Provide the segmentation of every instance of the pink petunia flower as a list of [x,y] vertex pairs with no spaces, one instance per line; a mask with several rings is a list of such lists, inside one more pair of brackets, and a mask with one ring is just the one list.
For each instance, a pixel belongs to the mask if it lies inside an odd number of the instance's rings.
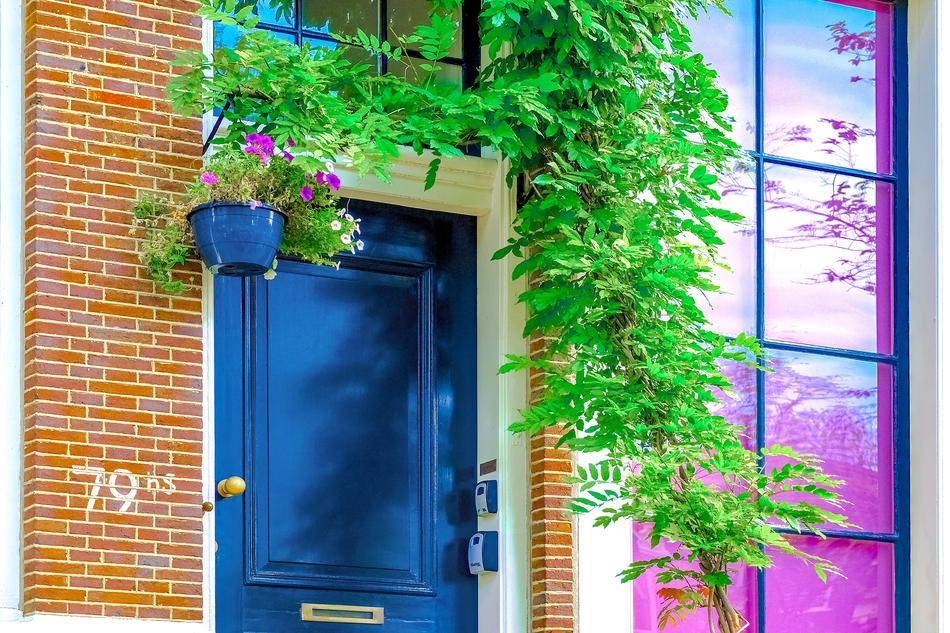
[[250,154],[257,155],[261,162],[266,165],[269,162],[270,156],[264,152],[265,151],[258,146],[252,145],[248,145],[243,148],[243,152]]
[[211,171],[204,171],[200,177],[200,182],[208,185],[212,185],[216,184],[220,182],[220,178],[215,174]]
[[300,195],[303,200],[307,202],[312,201],[314,194],[313,189],[308,185],[306,185],[300,189]]
[[287,150],[283,150],[283,157],[290,163],[292,163],[295,158],[295,156],[288,151]]
[[255,133],[245,134],[245,139],[249,144],[257,146],[267,154],[273,154],[275,147],[274,139],[270,135]]
[[254,210],[264,205],[262,202],[258,200],[251,200],[250,205],[250,210]]
[[318,184],[326,184],[326,178],[327,174],[321,171],[319,171],[315,174],[315,178]]
[[335,190],[339,190],[341,186],[341,182],[339,177],[334,173],[326,174],[326,184],[331,188]]

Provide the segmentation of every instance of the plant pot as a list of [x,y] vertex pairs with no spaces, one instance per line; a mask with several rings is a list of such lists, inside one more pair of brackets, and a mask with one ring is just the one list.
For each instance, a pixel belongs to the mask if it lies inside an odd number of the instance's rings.
[[197,247],[203,261],[214,274],[232,276],[247,276],[260,275],[270,269],[282,241],[286,216],[271,205],[264,204],[252,209],[250,203],[232,202],[209,202],[196,207],[188,214]]

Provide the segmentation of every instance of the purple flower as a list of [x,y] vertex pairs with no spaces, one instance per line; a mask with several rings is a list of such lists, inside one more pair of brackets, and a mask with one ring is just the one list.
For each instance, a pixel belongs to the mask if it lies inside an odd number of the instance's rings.
[[220,182],[220,178],[215,175],[212,171],[204,171],[200,177],[200,182],[208,185],[212,185],[216,184]]
[[326,178],[327,174],[323,172],[319,171],[315,174],[315,178],[318,184],[326,184]]
[[247,153],[257,155],[260,159],[262,163],[267,164],[270,158],[275,152],[275,145],[272,137],[265,134],[253,133],[245,134],[245,139],[248,144],[242,150]]
[[273,150],[275,149],[275,144],[273,138],[266,134],[253,133],[245,135],[245,139],[249,144],[259,146],[264,151],[269,154],[273,154]]
[[326,184],[331,188],[335,190],[339,190],[341,185],[340,178],[334,173],[326,174]]
[[294,139],[288,138],[286,142],[287,146],[291,148],[297,147],[296,146],[296,145],[293,140]]
[[292,163],[295,158],[295,156],[288,151],[287,150],[283,150],[283,157],[290,163]]
[[264,205],[262,202],[258,200],[251,200],[250,205],[250,210],[254,210]]
[[266,165],[269,161],[269,157],[259,146],[248,145],[244,147],[243,151],[249,154],[253,154],[258,156],[261,162]]
[[312,201],[314,193],[312,188],[308,185],[303,186],[299,192],[302,199],[307,202]]

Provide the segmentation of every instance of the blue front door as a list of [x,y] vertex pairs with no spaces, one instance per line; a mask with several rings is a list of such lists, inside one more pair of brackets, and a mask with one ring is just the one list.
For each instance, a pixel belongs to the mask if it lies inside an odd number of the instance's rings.
[[363,218],[365,252],[344,258],[340,271],[282,259],[275,280],[215,278],[215,479],[240,476],[247,482],[246,494],[216,501],[216,620],[218,632],[319,633],[369,630],[384,633],[475,633],[477,584],[466,566],[467,539],[477,529],[472,497],[475,480],[475,333],[474,224],[473,219],[355,202],[351,212]]

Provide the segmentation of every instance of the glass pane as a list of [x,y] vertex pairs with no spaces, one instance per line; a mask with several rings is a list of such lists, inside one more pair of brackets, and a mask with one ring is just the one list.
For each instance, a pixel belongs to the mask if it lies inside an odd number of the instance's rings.
[[[708,615],[705,609],[688,614],[681,623],[669,624],[661,629],[658,623],[658,617],[666,601],[657,592],[665,586],[656,583],[656,573],[650,570],[634,582],[634,633],[656,633],[661,630],[680,633],[709,633]],[[733,584],[727,589],[734,608],[750,621],[750,627],[745,629],[742,633],[756,633],[756,574],[754,569],[742,568],[734,571],[731,575]],[[673,554],[677,549],[674,544],[662,543],[655,548],[651,548],[649,542],[649,527],[645,525],[635,525],[633,531],[633,550],[634,560],[642,560]],[[697,565],[683,562],[682,569],[695,568]]]
[[462,88],[462,70],[460,66],[443,62],[439,63],[440,69],[434,76],[421,68],[421,64],[432,63],[425,60],[405,56],[399,61],[390,60],[388,70],[392,74],[397,75],[416,85],[427,85],[430,89],[451,92],[460,92]]
[[[772,351],[767,359],[774,372],[766,375],[765,443],[790,446],[800,452],[814,454],[824,461],[824,471],[846,482],[838,491],[847,503],[843,513],[863,531],[890,532],[893,528],[893,369],[886,365],[810,354]],[[768,467],[781,467],[781,460],[769,460]],[[791,501],[796,496],[789,494],[782,499]]]
[[[414,30],[418,25],[430,22],[429,12],[434,5],[428,0],[388,0],[387,4],[388,14],[388,26],[390,30],[390,35],[402,38],[412,34]],[[449,55],[455,57],[462,57],[460,28],[461,20],[461,8],[457,8],[455,12],[456,21],[459,26],[459,36],[457,36],[451,49]]]
[[295,0],[257,0],[256,12],[262,23],[273,24],[293,27],[295,23],[296,5]]
[[352,65],[362,64],[366,64],[370,65],[369,74],[378,74],[378,62],[376,58],[361,47],[326,40],[317,38],[305,37],[304,40],[313,46],[331,50],[342,46],[344,50],[343,57],[349,61]]
[[379,27],[379,6],[377,0],[357,0],[347,3],[327,2],[323,0],[303,0],[302,7],[302,24],[303,28],[325,33],[333,32],[352,36],[359,28],[371,35],[378,35]]
[[823,583],[811,569],[800,561],[784,554],[775,554],[775,566],[766,572],[765,594],[766,615],[769,633],[894,633],[894,598],[893,545],[887,543],[865,542],[840,539],[821,540],[814,537],[792,537],[793,542],[806,552],[824,557],[841,567],[845,578],[829,574],[827,583]]
[[713,277],[721,291],[698,299],[714,331],[729,336],[734,336],[741,332],[755,334],[756,302],[756,255],[755,218],[756,198],[754,169],[747,164],[737,164],[734,170],[720,177],[719,190],[722,198],[717,205],[742,215],[746,218],[740,225],[713,220],[713,224],[724,243],[720,248],[721,260],[729,269],[716,268]]
[[[219,23],[214,23],[214,48],[234,48],[241,36],[241,32],[237,27],[230,25],[223,25]],[[279,39],[291,42],[295,42],[295,35],[273,31],[269,31],[271,35]]]
[[893,336],[892,281],[892,187],[888,184],[804,170],[772,166],[767,169],[765,189],[765,271],[766,335],[769,339],[865,351],[891,353]]
[[765,131],[767,152],[808,160],[886,173],[891,171],[891,52],[892,10],[890,4],[868,0],[837,2],[813,0],[771,0],[765,4]]
[[718,401],[710,410],[714,413],[720,415],[730,422],[741,427],[743,443],[749,450],[755,450],[757,400],[756,395],[756,369],[734,361],[722,361],[723,374],[729,379],[732,385],[733,393],[727,394],[717,389],[712,390]]
[[755,117],[754,18],[755,0],[733,0],[727,4],[732,17],[715,8],[710,8],[709,13],[701,16],[698,20],[687,23],[694,41],[694,47],[719,74],[721,86],[729,95],[729,106],[727,113],[735,119],[733,138],[747,149],[753,149],[755,140]]

